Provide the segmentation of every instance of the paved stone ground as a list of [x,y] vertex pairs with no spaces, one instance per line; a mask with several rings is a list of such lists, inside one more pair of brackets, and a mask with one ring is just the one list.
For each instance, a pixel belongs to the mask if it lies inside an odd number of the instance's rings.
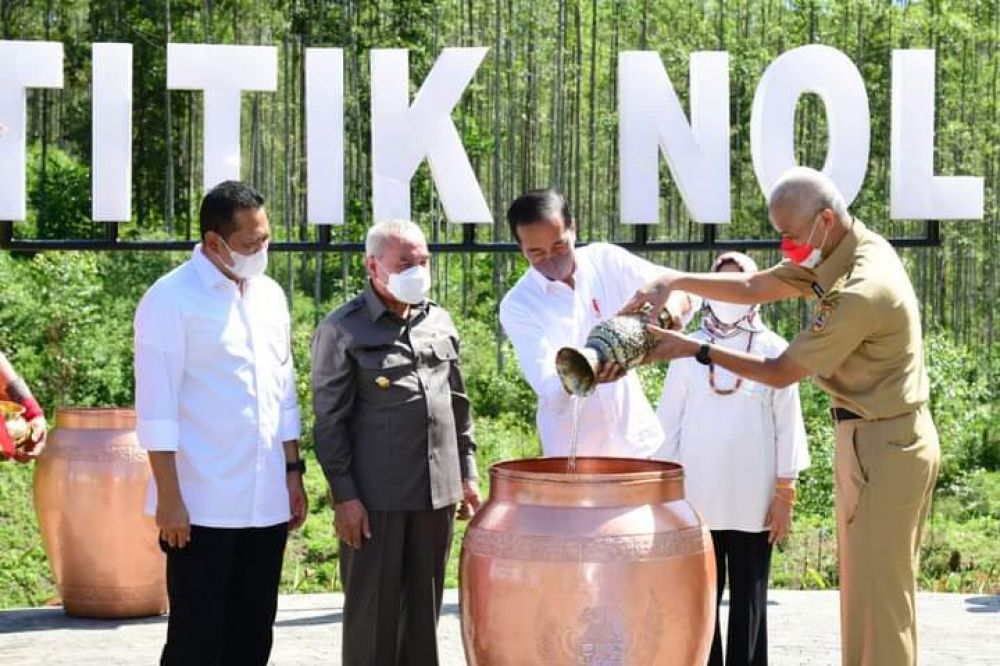
[[[165,618],[124,621],[99,621],[68,618],[57,608],[0,611],[0,665],[70,665],[155,664],[165,632]],[[1000,666],[1000,596],[974,596],[924,593],[917,596],[921,636],[920,663],[928,666],[975,665]],[[769,611],[770,661],[774,666],[839,665],[837,592],[772,591]],[[342,598],[339,594],[281,596],[272,662],[276,666],[315,664],[339,664]],[[461,644],[456,590],[447,591],[439,638],[444,656],[442,666],[465,665]]]

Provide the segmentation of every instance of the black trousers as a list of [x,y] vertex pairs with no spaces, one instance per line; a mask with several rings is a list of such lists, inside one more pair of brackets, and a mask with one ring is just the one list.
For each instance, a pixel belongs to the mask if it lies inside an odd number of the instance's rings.
[[161,666],[266,666],[273,641],[272,629],[277,607],[277,595],[288,528],[286,523],[264,528],[211,528],[192,525],[190,542],[183,548],[170,548],[161,540],[160,544],[167,556],[167,583],[170,608],[166,643],[161,656]]
[[725,657],[725,666],[767,666],[767,626],[766,619],[767,595],[772,547],[768,542],[769,531],[754,533],[729,530],[713,531],[711,533],[715,551],[717,575],[717,597],[715,630],[709,660],[709,666],[724,666],[719,611],[727,576],[730,589],[729,616]]
[[345,596],[343,627],[342,662],[344,666],[436,666],[439,662],[436,634],[437,623],[441,608],[445,574],[452,539],[455,510],[454,505],[442,509],[419,511],[371,511],[369,515],[372,536],[358,551],[340,541],[340,570]]

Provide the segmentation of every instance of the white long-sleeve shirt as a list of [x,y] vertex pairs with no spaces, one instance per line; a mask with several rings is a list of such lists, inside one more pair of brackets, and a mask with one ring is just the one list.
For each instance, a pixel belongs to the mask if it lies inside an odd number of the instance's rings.
[[[245,280],[243,292],[205,257],[198,245],[189,260],[158,280],[141,299],[134,320],[137,433],[140,445],[149,451],[174,451],[182,498],[193,524],[209,527],[264,527],[287,521],[290,517],[283,443],[300,437],[300,419],[291,351],[290,322],[285,296],[279,285],[266,275]],[[156,484],[151,480],[146,503],[146,513],[156,513]]]
[[[777,478],[795,478],[810,463],[797,383],[780,390],[745,379],[736,393],[725,395],[714,393],[709,382],[709,367],[696,362],[692,357],[670,362],[657,412],[664,434],[663,446],[653,457],[681,463],[685,469],[685,494],[713,530],[764,531],[764,523]],[[788,344],[768,329],[754,335],[750,353],[770,357],[778,357]],[[746,352],[749,333],[744,332],[732,338],[714,341],[718,346]],[[739,378],[717,365],[715,371],[716,387],[721,390],[731,389]],[[709,335],[700,329],[691,336],[707,343]]]
[[577,454],[587,456],[649,457],[662,442],[662,430],[634,372],[616,382],[601,384],[588,398],[572,398],[564,389],[556,372],[555,359],[558,350],[563,346],[582,347],[592,327],[605,319],[614,316],[637,290],[662,273],[663,269],[615,245],[596,243],[576,249],[576,266],[572,288],[563,282],[549,280],[533,268],[529,269],[505,296],[500,305],[500,321],[514,348],[526,379],[538,396],[537,425],[545,456],[568,455],[573,424],[574,400],[582,400],[578,428]]

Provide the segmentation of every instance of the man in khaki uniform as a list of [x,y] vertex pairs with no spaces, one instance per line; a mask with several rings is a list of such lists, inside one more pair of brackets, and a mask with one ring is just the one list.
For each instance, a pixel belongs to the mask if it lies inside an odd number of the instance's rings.
[[924,365],[918,301],[904,268],[889,242],[849,215],[841,195],[831,180],[811,169],[799,167],[786,172],[769,197],[771,223],[782,235],[782,249],[788,259],[771,269],[756,274],[736,273],[690,274],[671,272],[637,293],[625,310],[634,311],[647,302],[659,308],[670,291],[679,289],[713,299],[747,304],[768,302],[797,296],[818,298],[812,320],[780,357],[766,358],[699,343],[673,331],[654,329],[660,340],[647,361],[693,356],[703,364],[716,364],[755,381],[781,388],[811,375],[833,400],[832,415],[836,424],[835,485],[841,592],[842,658],[845,665],[886,666],[916,664],[915,580],[923,522],[929,507],[939,465],[938,437],[928,407],[928,379]]

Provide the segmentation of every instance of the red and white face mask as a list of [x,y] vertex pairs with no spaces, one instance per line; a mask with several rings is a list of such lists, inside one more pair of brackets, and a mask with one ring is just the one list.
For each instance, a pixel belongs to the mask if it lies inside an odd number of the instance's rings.
[[806,242],[801,244],[796,243],[787,237],[783,238],[780,243],[780,248],[784,256],[789,260],[801,266],[811,269],[816,267],[820,262],[822,258],[822,248],[827,238],[828,230],[825,230],[823,238],[819,246],[813,246],[811,242],[815,229],[817,218],[814,223]]

